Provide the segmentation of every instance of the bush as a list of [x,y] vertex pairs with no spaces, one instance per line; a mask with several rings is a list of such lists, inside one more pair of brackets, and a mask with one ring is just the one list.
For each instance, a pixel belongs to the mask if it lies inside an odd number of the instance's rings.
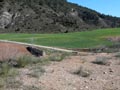
[[82,67],[79,68],[79,69],[72,73],[82,77],[88,77],[93,73],[91,71]]
[[4,88],[5,82],[4,78],[1,78],[0,76],[0,90],[2,90],[3,86]]
[[37,65],[35,66],[30,69],[31,73],[29,75],[36,78],[39,78],[39,76],[43,75],[45,71],[44,68],[43,68],[40,66]]
[[10,66],[6,63],[1,63],[0,68],[0,76],[7,76],[9,72],[10,68]]
[[25,67],[27,65],[31,64],[35,64],[41,61],[40,59],[32,56],[23,56],[19,57],[16,61],[17,65],[16,67]]
[[115,55],[115,57],[120,58],[120,52],[117,52]]
[[92,63],[100,65],[110,65],[110,62],[108,60],[110,59],[108,57],[104,57],[103,55],[103,57],[101,56],[99,57],[97,57],[95,61],[92,62]]
[[53,54],[48,57],[49,60],[52,61],[61,61],[67,56],[69,56],[67,54],[63,53],[59,54],[61,53],[56,53],[58,54]]
[[25,86],[24,85],[23,90],[43,90],[35,86]]

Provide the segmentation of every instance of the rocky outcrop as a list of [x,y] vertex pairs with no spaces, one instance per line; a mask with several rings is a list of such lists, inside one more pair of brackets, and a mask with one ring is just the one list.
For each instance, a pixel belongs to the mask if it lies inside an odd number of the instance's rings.
[[11,22],[12,21],[12,17],[13,15],[6,11],[4,11],[0,17],[0,28],[4,28],[8,26]]

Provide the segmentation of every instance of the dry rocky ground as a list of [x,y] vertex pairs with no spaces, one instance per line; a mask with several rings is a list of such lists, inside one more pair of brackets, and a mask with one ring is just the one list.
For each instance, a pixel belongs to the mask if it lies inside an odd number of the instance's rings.
[[[113,54],[102,53],[96,54],[87,54],[86,52],[86,54],[74,56],[71,56],[67,58],[60,62],[52,62],[51,64],[44,66],[45,71],[44,74],[39,77],[31,77],[29,76],[30,70],[29,68],[24,69],[26,68],[20,70],[21,72],[19,79],[24,85],[29,86],[33,86],[41,88],[40,90],[120,90],[120,58],[116,58]],[[102,58],[105,57],[107,61],[106,65],[96,64],[92,62],[96,60],[96,58]]]
[[[53,61],[50,63],[45,65],[37,64],[30,66],[29,65],[23,68],[19,68],[19,75],[15,78],[19,83],[15,82],[18,86],[14,89],[14,88],[11,89],[9,88],[5,90],[9,90],[120,90],[120,58],[120,53],[88,53],[80,52],[79,54],[75,56],[71,56],[67,57],[63,60],[58,62],[54,61]],[[17,48],[18,51],[21,52],[26,51],[24,52],[28,53],[24,48],[24,46],[22,46],[16,45],[13,47]],[[20,50],[18,49],[18,46],[22,49]],[[119,54],[119,55],[115,55],[118,54]],[[24,88],[22,87],[25,86]]]

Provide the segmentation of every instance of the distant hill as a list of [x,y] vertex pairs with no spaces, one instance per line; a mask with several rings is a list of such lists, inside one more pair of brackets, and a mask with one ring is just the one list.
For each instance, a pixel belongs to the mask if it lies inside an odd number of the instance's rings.
[[120,27],[120,18],[107,15],[101,14],[95,11],[85,7],[80,6],[76,4],[70,3],[65,0],[0,0],[0,32],[20,32],[35,33],[39,32],[40,33],[58,33],[60,32],[65,33],[69,32],[80,31],[89,30],[97,28],[103,28]]

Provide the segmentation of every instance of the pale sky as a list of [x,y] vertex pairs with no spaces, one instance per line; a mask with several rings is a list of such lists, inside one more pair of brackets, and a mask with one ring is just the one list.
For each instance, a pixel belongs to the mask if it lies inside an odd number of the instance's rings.
[[68,0],[66,1],[76,3],[82,6],[84,6],[97,11],[104,14],[109,15],[120,17],[120,0]]

